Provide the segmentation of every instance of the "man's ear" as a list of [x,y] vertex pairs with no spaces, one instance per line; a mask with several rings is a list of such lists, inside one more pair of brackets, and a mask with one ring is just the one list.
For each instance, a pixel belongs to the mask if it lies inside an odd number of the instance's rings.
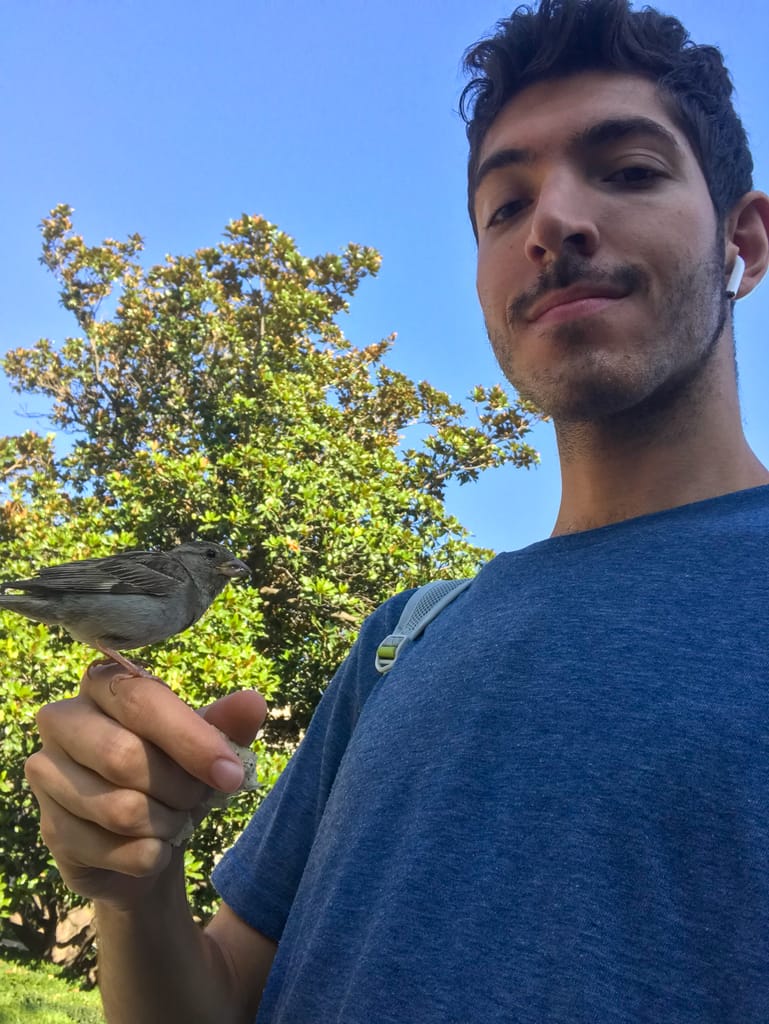
[[736,297],[741,298],[749,294],[763,278],[769,268],[769,196],[759,191],[752,191],[743,195],[736,203],[726,218],[725,227],[725,262],[727,279],[733,268],[736,256],[740,256],[745,264],[745,270]]

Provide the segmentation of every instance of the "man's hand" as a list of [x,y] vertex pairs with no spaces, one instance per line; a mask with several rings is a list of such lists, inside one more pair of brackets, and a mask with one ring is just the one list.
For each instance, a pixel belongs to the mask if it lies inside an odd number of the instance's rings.
[[77,697],[43,706],[37,719],[43,746],[26,763],[26,776],[41,808],[41,831],[66,884],[80,895],[128,909],[142,901],[173,864],[180,864],[182,853],[170,843],[215,789],[226,794],[237,790],[243,780],[243,768],[219,729],[237,743],[247,746],[253,739],[267,714],[264,699],[255,691],[242,691],[224,697],[205,710],[205,719],[155,679],[127,676],[119,666],[96,664],[85,674]]

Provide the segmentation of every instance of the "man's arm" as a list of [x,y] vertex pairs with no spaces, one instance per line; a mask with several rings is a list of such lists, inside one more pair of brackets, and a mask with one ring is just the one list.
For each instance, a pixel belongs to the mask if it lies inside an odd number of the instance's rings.
[[184,891],[183,850],[170,843],[189,816],[199,817],[212,788],[227,792],[236,789],[243,777],[242,766],[218,729],[240,744],[250,743],[265,716],[264,700],[253,692],[234,693],[206,709],[206,721],[157,680],[125,676],[123,669],[98,667],[85,675],[78,697],[45,706],[37,716],[43,747],[26,762],[27,777],[40,805],[42,836],[54,855],[65,884],[95,903],[99,944],[100,986],[109,1024],[175,1024],[239,1024],[253,1019],[277,944],[250,928],[229,909],[222,909],[205,932],[193,922]]
[[183,1024],[252,1024],[278,944],[247,925],[224,904],[204,932],[194,924],[188,911],[181,872],[177,884],[165,889],[164,894],[141,910],[124,911],[97,904],[97,923],[99,938],[99,982],[107,1021],[111,1024]]

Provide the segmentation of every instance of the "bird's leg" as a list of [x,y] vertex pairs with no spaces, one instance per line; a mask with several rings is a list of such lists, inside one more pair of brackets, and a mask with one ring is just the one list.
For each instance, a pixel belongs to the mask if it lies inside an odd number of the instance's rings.
[[158,679],[153,675],[138,665],[132,662],[116,651],[101,644],[95,643],[94,647],[110,660],[116,663],[126,669],[130,675],[145,678]]

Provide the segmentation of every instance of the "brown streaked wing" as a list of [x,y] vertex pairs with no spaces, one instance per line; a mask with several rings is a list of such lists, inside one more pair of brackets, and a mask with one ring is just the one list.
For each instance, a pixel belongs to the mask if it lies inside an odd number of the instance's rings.
[[75,592],[130,593],[169,596],[178,589],[179,579],[169,573],[177,569],[175,561],[162,552],[129,551],[122,554],[103,558],[89,559],[44,567],[36,577],[5,583],[3,587],[34,591],[55,590]]

